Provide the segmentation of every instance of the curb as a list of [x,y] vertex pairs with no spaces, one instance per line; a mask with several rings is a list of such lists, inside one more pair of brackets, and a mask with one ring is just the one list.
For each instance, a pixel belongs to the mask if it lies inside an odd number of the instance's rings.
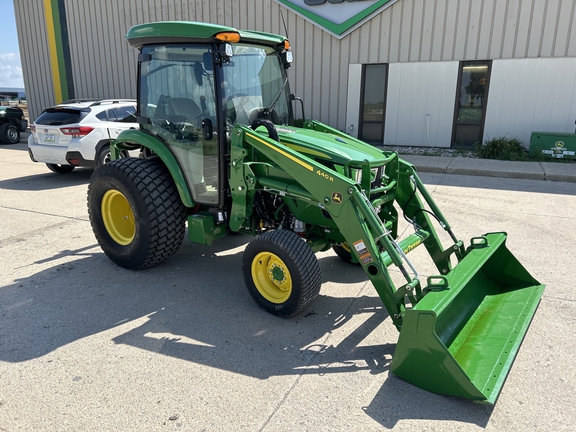
[[426,156],[414,155],[400,155],[401,158],[414,165],[419,172],[464,175],[537,180],[571,182],[576,184],[576,164],[566,163],[544,162],[506,161],[457,157]]

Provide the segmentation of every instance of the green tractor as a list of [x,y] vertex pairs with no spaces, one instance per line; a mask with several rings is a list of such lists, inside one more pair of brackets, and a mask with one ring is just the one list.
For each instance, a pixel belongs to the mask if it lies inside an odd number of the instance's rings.
[[[164,261],[178,250],[187,231],[189,240],[205,246],[230,233],[245,233],[254,237],[243,252],[242,271],[249,292],[258,305],[272,314],[288,318],[306,309],[317,296],[321,286],[320,268],[314,253],[332,248],[341,259],[363,267],[400,334],[390,371],[414,385],[433,392],[469,398],[482,403],[495,403],[545,288],[530,275],[505,247],[506,233],[491,233],[473,238],[467,246],[454,235],[449,224],[418,177],[414,167],[393,153],[381,150],[317,121],[294,119],[293,103],[300,100],[289,92],[287,73],[293,58],[288,39],[283,36],[196,22],[160,22],[133,26],[125,37],[138,50],[138,129],[123,131],[111,147],[113,162],[95,169],[88,191],[89,218],[97,240],[109,259],[128,270],[149,267]],[[407,258],[407,253],[423,244],[439,273],[420,281],[418,272]],[[399,216],[405,218],[415,230],[405,238],[398,239]],[[434,224],[445,230],[451,244],[444,249]],[[403,282],[394,283],[388,266],[398,267]],[[141,150],[141,158],[119,158],[126,150]]]

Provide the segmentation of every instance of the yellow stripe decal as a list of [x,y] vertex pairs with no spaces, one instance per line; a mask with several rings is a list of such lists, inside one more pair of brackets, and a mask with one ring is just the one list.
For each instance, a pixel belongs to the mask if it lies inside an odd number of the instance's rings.
[[54,20],[51,0],[44,0],[45,16],[45,20],[47,28],[47,36],[50,55],[50,60],[52,72],[52,78],[54,89],[55,103],[57,104],[63,101],[62,91],[60,77],[60,70],[59,66],[55,30],[55,24]]
[[280,149],[275,147],[263,140],[251,134],[247,133],[246,135],[254,139],[272,149],[305,168],[312,172],[314,171],[314,168],[309,164],[305,162],[300,160]]
[[286,144],[287,146],[293,150],[297,151],[301,153],[308,154],[314,156],[318,156],[326,159],[330,159],[332,158],[328,155],[324,153],[294,144]]

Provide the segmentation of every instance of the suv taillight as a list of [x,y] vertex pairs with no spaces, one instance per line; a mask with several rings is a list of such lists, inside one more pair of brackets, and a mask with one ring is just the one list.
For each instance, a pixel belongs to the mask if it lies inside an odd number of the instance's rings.
[[34,125],[30,125],[30,129],[31,133],[36,133],[36,126]]
[[68,127],[60,128],[61,133],[65,135],[72,135],[74,139],[75,138],[83,137],[89,134],[95,128],[88,126],[79,126],[77,127]]

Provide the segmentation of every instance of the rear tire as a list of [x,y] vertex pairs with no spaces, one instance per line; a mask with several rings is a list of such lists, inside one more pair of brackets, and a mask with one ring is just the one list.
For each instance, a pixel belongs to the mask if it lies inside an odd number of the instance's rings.
[[349,245],[346,243],[341,243],[341,245],[334,245],[332,248],[337,255],[344,261],[348,263],[356,265],[360,265],[361,264],[357,261],[352,261],[352,256],[353,258],[352,252]]
[[54,164],[46,163],[46,165],[52,172],[63,174],[72,172],[75,168],[75,166],[62,164]]
[[0,125],[0,142],[6,144],[14,144],[20,142],[20,131],[17,126],[11,123],[7,122]]
[[93,231],[98,242],[105,253],[113,262],[127,269],[139,269],[153,266],[162,262],[174,254],[182,243],[185,231],[185,210],[173,180],[166,168],[154,161],[135,158],[122,158],[103,165],[95,169],[88,188],[88,211]]
[[305,309],[318,296],[321,286],[321,274],[319,264],[312,250],[304,240],[290,230],[275,230],[267,232],[252,240],[248,245],[244,253],[242,265],[244,279],[249,292],[256,303],[268,312],[283,317],[289,317],[295,315]]

